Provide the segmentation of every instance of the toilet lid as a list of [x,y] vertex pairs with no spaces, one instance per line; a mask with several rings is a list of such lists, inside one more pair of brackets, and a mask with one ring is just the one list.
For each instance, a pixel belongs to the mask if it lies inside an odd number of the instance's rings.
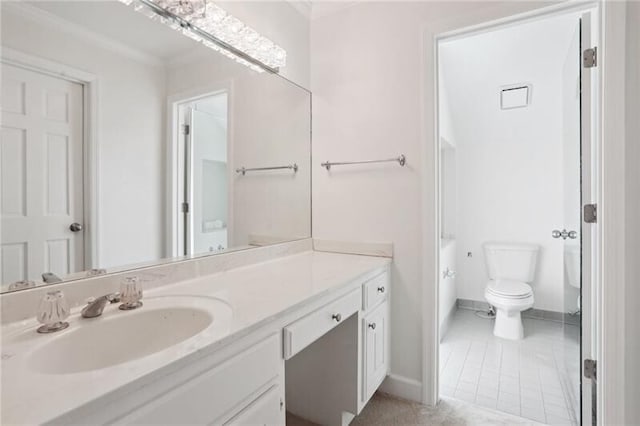
[[533,292],[530,286],[524,282],[511,280],[496,280],[494,281],[490,281],[487,288],[488,291],[494,294],[502,297],[517,298],[522,298],[527,297]]

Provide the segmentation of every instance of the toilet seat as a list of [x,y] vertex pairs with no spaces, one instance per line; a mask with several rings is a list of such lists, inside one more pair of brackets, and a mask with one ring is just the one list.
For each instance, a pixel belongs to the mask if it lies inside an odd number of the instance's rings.
[[502,298],[511,299],[523,299],[532,296],[532,290],[531,286],[521,281],[509,280],[491,280],[488,284],[486,290],[489,293]]

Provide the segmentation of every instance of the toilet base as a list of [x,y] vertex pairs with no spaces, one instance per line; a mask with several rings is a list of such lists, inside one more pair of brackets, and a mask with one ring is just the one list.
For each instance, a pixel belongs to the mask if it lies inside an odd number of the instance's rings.
[[521,340],[524,336],[523,325],[520,311],[516,311],[508,312],[498,308],[496,314],[494,329],[493,333],[497,337],[512,340]]

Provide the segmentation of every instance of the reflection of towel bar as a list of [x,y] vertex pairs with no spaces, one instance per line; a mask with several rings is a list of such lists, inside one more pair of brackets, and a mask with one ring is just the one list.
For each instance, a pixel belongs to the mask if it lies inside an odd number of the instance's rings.
[[295,174],[298,170],[298,165],[294,163],[289,165],[281,166],[264,167],[256,168],[247,168],[243,167],[236,169],[236,173],[242,173],[243,176],[247,173],[245,172],[258,171],[267,171],[271,170],[290,169],[294,171]]
[[380,160],[353,161],[351,162],[331,162],[327,161],[321,164],[321,166],[327,168],[325,169],[330,170],[331,166],[340,165],[345,165],[364,164],[373,163],[394,162],[398,162],[400,166],[405,166],[406,162],[406,159],[404,155],[400,155],[399,157],[395,158]]

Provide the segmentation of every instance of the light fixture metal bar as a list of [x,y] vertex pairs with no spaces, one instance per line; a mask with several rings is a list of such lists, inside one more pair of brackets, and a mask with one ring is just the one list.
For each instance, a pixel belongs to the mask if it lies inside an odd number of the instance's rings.
[[163,18],[176,22],[180,27],[189,31],[204,39],[213,43],[223,49],[228,51],[237,56],[253,64],[262,68],[267,71],[275,74],[279,74],[279,68],[270,67],[262,62],[228,43],[218,38],[204,30],[192,24],[188,21],[177,15],[163,8],[156,4],[151,0],[135,0],[144,5]]

